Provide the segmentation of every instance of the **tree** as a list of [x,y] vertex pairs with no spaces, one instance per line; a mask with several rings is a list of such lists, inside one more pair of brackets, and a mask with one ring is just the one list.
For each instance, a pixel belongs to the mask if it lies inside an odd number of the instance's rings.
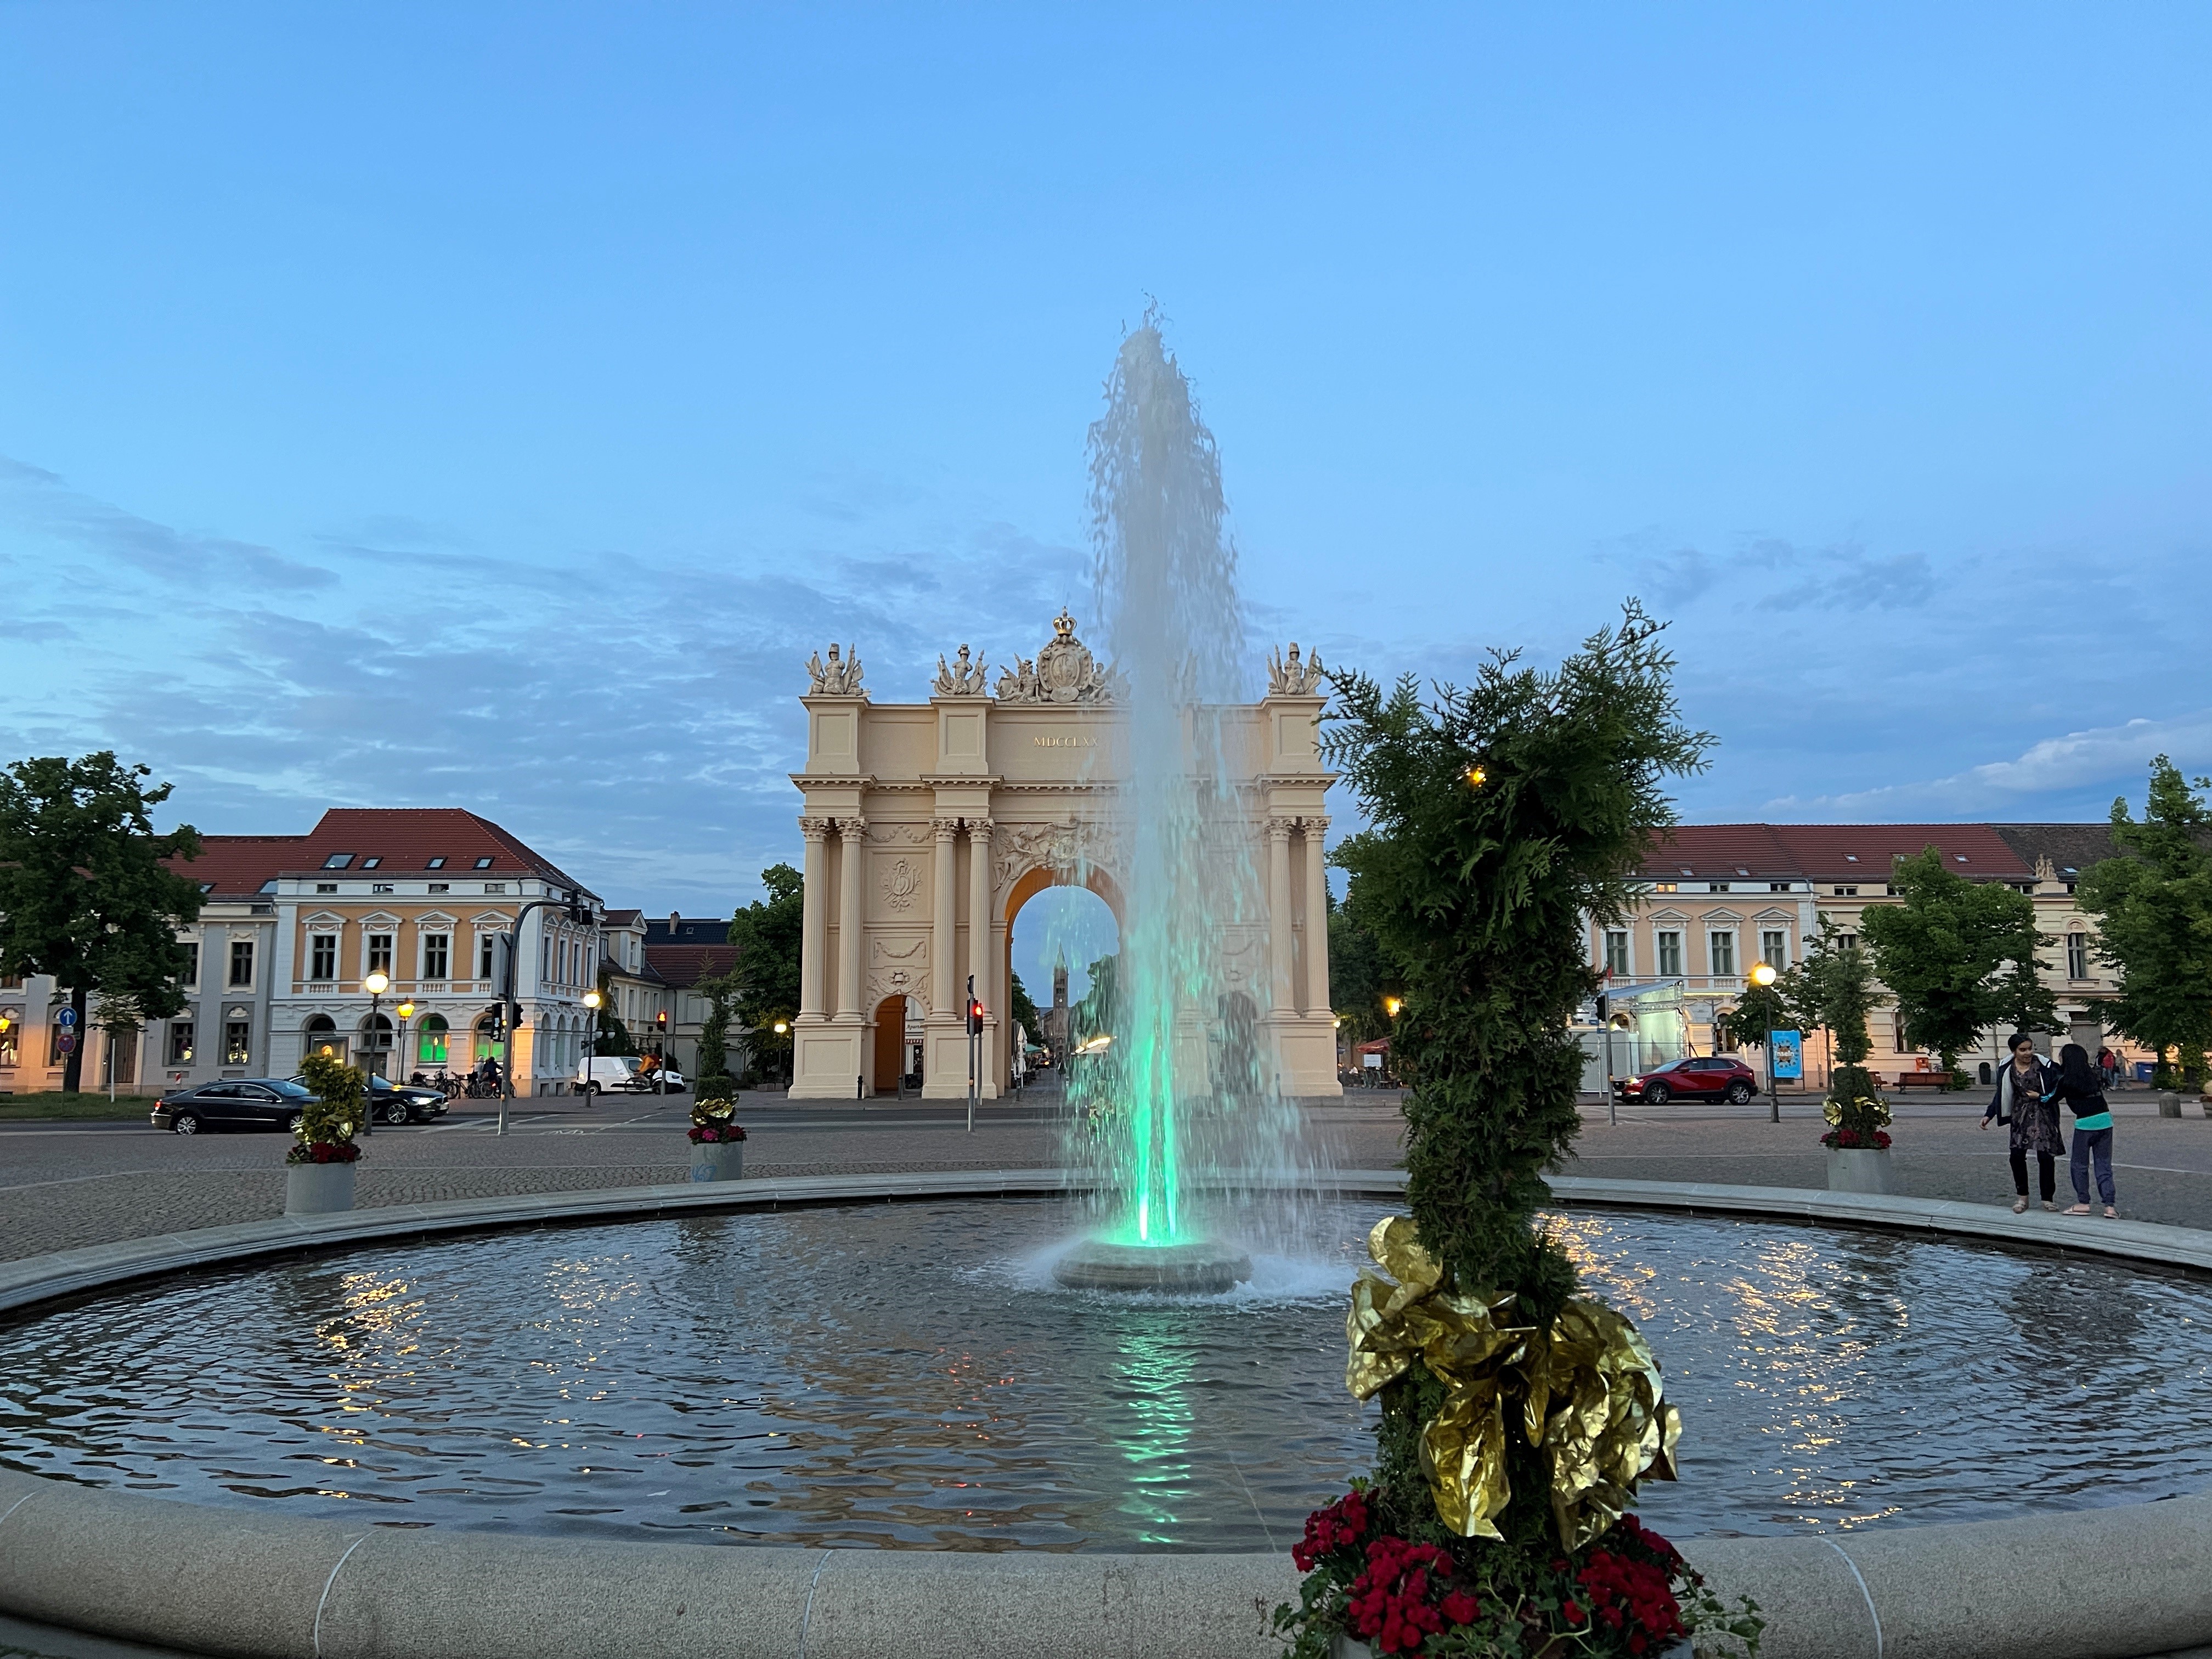
[[[763,871],[762,878],[769,897],[736,908],[726,938],[737,952],[729,976],[736,988],[732,1006],[753,1054],[763,1059],[775,1055],[787,1062],[793,1043],[789,1026],[796,1017],[801,998],[801,963],[804,939],[804,877],[790,865],[780,862]],[[780,1036],[773,1029],[780,1022],[787,1029]]]
[[2197,777],[2191,785],[2163,754],[2152,762],[2144,818],[2133,820],[2124,797],[2114,801],[2112,834],[2123,855],[2101,861],[2083,872],[2076,890],[2082,909],[2099,919],[2099,957],[2118,971],[2118,994],[2091,1005],[2112,1028],[2151,1048],[2156,1057],[2158,1087],[2177,1086],[2170,1053],[2184,1070],[2202,1070],[2212,1048],[2212,817],[2201,791],[2212,787],[2212,779]]
[[603,961],[599,973],[597,988],[601,999],[595,1024],[593,1054],[603,1056],[635,1056],[639,1051],[625,1022],[615,1012],[614,970],[612,963]]
[[1018,975],[1010,971],[1010,1018],[1028,1033],[1031,1041],[1035,1040],[1040,1029],[1037,1008]]
[[1895,998],[1905,1042],[1937,1052],[1945,1073],[1955,1073],[1958,1053],[1977,1046],[1984,1031],[2008,1021],[2014,1030],[2061,1030],[2052,997],[2038,975],[2037,948],[2051,941],[2036,930],[2033,899],[2004,884],[1969,881],[1948,868],[1939,850],[1930,845],[1919,856],[1898,861],[1891,879],[1902,903],[1867,908],[1861,921],[1877,974]]
[[694,1084],[728,1078],[727,1050],[731,1009],[740,993],[735,969],[728,973],[700,980],[691,989],[708,999],[708,1011],[702,1022],[697,1044]]
[[1715,1023],[1716,1036],[1728,1044],[1765,1048],[1772,1031],[1791,1030],[1796,1017],[1784,979],[1778,975],[1774,983],[1764,987],[1749,981],[1731,1008],[1717,1018]]
[[1818,933],[1808,941],[1805,961],[1792,971],[1791,991],[1802,1017],[1828,1031],[1832,1058],[1824,1115],[1832,1128],[1823,1142],[1875,1151],[1887,1144],[1880,1137],[1891,1118],[1872,1073],[1863,1065],[1871,1050],[1869,1016],[1883,998],[1876,988],[1875,963],[1856,937],[1838,931],[1832,917],[1822,912]]
[[[1549,1194],[1542,1172],[1558,1165],[1581,1127],[1577,1098],[1584,1057],[1569,1020],[1600,983],[1589,963],[1585,919],[1616,920],[1627,914],[1632,876],[1655,834],[1675,821],[1662,780],[1700,769],[1711,738],[1680,721],[1659,626],[1631,601],[1620,627],[1598,632],[1551,673],[1519,665],[1515,653],[1493,653],[1466,689],[1441,685],[1425,704],[1410,675],[1388,690],[1357,672],[1336,671],[1338,697],[1324,750],[1352,785],[1371,827],[1341,844],[1336,861],[1352,872],[1355,912],[1404,976],[1405,999],[1393,1040],[1415,1084],[1406,1102],[1407,1198],[1419,1245],[1443,1271],[1442,1290],[1475,1298],[1510,1297],[1511,1323],[1549,1331],[1577,1291],[1577,1271],[1562,1241],[1534,1222]],[[1443,1384],[1419,1360],[1384,1389],[1375,1498],[1395,1532],[1443,1543],[1460,1536],[1442,1521],[1422,1460],[1425,1430],[1445,1399]],[[1534,1573],[1555,1550],[1548,1476],[1513,1407],[1504,1413],[1503,1455],[1511,1495],[1495,1523],[1522,1567]]]
[[112,751],[97,751],[75,762],[56,756],[12,763],[0,777],[0,974],[47,974],[70,992],[81,1042],[65,1059],[64,1091],[80,1089],[88,998],[94,993],[137,1019],[168,1018],[185,1007],[181,982],[190,963],[174,931],[197,919],[202,902],[199,884],[167,869],[163,860],[198,857],[200,838],[189,824],[156,835],[150,813],[173,793],[171,784],[144,788],[150,768],[120,764]]

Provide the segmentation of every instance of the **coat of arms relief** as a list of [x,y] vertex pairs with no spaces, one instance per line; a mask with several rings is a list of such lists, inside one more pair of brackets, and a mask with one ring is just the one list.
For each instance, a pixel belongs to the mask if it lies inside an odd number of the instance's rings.
[[1002,671],[994,693],[1003,703],[1103,704],[1122,701],[1127,687],[1119,669],[1099,664],[1090,649],[1076,636],[1076,621],[1065,609],[1054,621],[1054,636],[1031,661],[1017,656],[1014,666]]

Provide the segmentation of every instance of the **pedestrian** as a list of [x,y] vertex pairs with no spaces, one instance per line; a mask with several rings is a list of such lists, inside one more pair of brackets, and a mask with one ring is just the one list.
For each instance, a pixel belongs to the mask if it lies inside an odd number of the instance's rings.
[[2117,1085],[2119,1061],[2109,1046],[2100,1046],[2096,1065],[2104,1087],[2108,1090]]
[[2009,1039],[2010,1060],[2000,1071],[1993,1096],[1979,1127],[1986,1130],[1992,1121],[2008,1125],[2009,1162],[2015,1185],[2014,1213],[2025,1212],[2029,1205],[2026,1155],[2032,1152],[2037,1156],[2039,1190],[2045,1209],[2056,1212],[2055,1158],[2065,1152],[2057,1101],[2059,1072],[2034,1052],[2033,1039],[2026,1032],[2017,1032]]
[[2075,1133],[2069,1171],[2077,1202],[2065,1212],[2083,1217],[2091,1213],[2089,1178],[2093,1162],[2097,1186],[2106,1218],[2117,1218],[2116,1194],[2112,1160],[2113,1129],[2111,1111],[2083,1047],[2070,1043],[2061,1048],[2059,1093],[2075,1115]]

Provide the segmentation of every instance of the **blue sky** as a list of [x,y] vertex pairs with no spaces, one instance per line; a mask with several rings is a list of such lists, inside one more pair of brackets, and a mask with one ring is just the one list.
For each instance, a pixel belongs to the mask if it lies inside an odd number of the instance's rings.
[[623,902],[723,914],[796,849],[799,662],[833,637],[860,641],[878,698],[919,695],[939,650],[1033,651],[1059,604],[1085,605],[1082,442],[1121,331],[1156,295],[1221,445],[1255,644],[1291,639],[1374,672],[1455,674],[1494,643],[1553,657],[1635,592],[1673,621],[1687,712],[1723,743],[1681,802],[1693,818],[2100,817],[2157,750],[2212,769],[2212,694],[2199,667],[2212,507],[2211,12],[2201,8],[940,8],[106,6],[0,9],[0,746],[12,755],[112,746],[177,781],[182,813],[208,831],[301,830],[325,804],[462,804],[502,821]]

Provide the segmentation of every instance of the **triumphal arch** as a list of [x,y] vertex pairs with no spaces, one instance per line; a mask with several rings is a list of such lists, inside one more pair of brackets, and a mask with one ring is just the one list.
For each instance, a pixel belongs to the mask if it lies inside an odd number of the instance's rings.
[[[1042,649],[988,678],[986,665],[964,646],[940,666],[927,702],[873,702],[856,647],[809,659],[807,765],[792,779],[801,792],[805,877],[801,1006],[794,1027],[793,1096],[848,1099],[893,1087],[910,1054],[908,1020],[919,1015],[926,1099],[964,1097],[969,1082],[963,1003],[970,973],[987,1011],[981,1093],[998,1097],[1010,1073],[1009,946],[1014,918],[1031,896],[1054,884],[1088,885],[1126,922],[1115,797],[1126,769],[1125,687],[1078,637],[1076,620],[1063,611]],[[1271,659],[1268,696],[1226,711],[1225,736],[1255,870],[1264,872],[1264,917],[1227,972],[1257,1012],[1265,1054],[1282,1093],[1305,1097],[1340,1095],[1328,970],[1323,799],[1331,780],[1316,752],[1321,670],[1291,648]]]

